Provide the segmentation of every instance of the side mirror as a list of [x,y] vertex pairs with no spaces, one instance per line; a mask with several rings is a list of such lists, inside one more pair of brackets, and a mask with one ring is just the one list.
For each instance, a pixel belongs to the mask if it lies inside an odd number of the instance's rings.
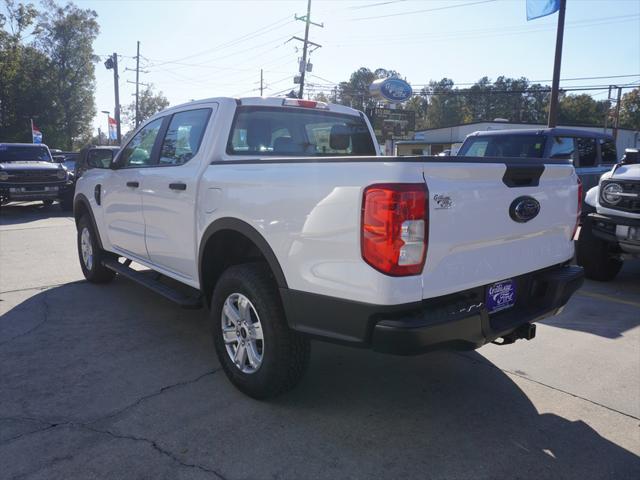
[[54,155],[53,157],[53,161],[57,163],[64,163],[66,159],[67,158],[63,155]]
[[103,169],[112,168],[113,158],[113,151],[107,150],[97,150],[88,152],[87,161],[87,165],[88,169],[99,168]]
[[627,148],[624,155],[621,160],[620,163],[624,165],[636,164],[640,163],[640,149]]

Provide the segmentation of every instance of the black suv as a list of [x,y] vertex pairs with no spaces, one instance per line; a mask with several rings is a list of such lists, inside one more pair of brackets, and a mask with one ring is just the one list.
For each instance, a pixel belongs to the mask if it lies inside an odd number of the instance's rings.
[[72,176],[66,168],[59,163],[54,162],[48,147],[40,144],[0,143],[0,206],[13,201],[29,201],[40,200],[47,206],[51,205],[56,199],[60,200],[61,206],[64,210],[72,210],[73,204],[68,192],[72,186]]

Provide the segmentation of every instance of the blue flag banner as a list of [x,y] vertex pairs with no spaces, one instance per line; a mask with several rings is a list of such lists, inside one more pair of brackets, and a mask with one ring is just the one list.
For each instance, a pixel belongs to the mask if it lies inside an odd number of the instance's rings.
[[560,6],[560,0],[526,0],[526,5],[527,21],[531,20],[549,15],[554,13],[558,11]]

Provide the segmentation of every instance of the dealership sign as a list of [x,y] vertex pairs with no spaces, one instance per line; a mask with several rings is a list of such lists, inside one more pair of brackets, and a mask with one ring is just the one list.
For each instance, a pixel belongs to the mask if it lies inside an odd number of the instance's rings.
[[392,103],[400,103],[409,99],[413,93],[412,89],[409,83],[399,78],[392,77],[390,78],[379,79],[370,84],[370,92],[372,96],[385,100]]

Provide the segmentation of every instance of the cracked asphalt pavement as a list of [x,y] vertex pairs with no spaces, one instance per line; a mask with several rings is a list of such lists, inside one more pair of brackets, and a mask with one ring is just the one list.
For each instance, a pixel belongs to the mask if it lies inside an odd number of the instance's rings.
[[74,221],[55,206],[48,209],[35,203],[3,207],[0,220],[0,479],[371,479],[424,478],[640,479],[640,262],[629,262],[614,283],[587,282],[561,315],[539,324],[537,339],[501,347],[490,345],[471,353],[435,353],[417,357],[395,357],[314,342],[311,367],[298,389],[271,402],[258,402],[242,395],[227,382],[214,354],[206,311],[184,311],[123,277],[103,286],[85,283],[77,260]]

